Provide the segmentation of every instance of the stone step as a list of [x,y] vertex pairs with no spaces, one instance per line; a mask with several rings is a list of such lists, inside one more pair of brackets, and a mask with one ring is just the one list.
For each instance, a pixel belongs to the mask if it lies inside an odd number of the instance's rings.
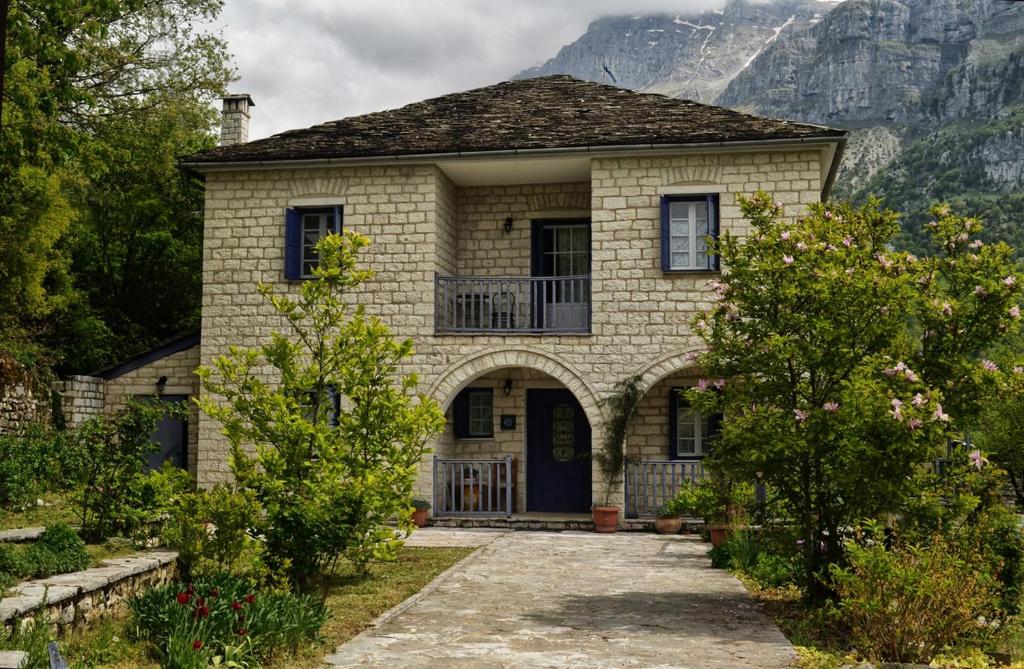
[[27,652],[20,651],[0,651],[0,669],[20,669],[28,664],[29,657]]

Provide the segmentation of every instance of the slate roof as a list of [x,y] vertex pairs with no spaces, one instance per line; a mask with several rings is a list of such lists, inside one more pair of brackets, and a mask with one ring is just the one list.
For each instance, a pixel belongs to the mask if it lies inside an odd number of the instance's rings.
[[558,75],[506,82],[413,103],[397,109],[346,118],[237,145],[219,147],[182,158],[184,164],[295,160],[519,150],[591,148],[649,144],[684,144],[817,138],[843,139],[846,132],[826,127],[755,116],[714,106],[574,79],[568,76]]

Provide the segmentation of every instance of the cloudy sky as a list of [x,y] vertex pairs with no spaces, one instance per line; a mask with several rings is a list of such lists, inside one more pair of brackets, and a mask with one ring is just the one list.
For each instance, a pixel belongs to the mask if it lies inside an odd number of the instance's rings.
[[723,0],[228,0],[218,24],[234,55],[239,77],[231,91],[251,93],[256,104],[250,128],[250,139],[352,115],[390,108],[438,95],[505,80],[522,69],[541,63],[584,32],[589,22],[603,15],[655,12],[680,13],[720,8]]

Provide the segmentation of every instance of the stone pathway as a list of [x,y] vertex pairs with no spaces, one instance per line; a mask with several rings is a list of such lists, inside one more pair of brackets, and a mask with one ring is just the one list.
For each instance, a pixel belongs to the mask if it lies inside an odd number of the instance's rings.
[[779,668],[792,666],[796,654],[777,627],[759,610],[740,582],[723,570],[713,570],[706,556],[707,546],[694,538],[635,534],[596,535],[591,533],[501,532],[427,529],[414,533],[410,545],[484,545],[475,553],[434,582],[416,599],[338,649],[327,661],[330,666],[344,667],[579,668]]

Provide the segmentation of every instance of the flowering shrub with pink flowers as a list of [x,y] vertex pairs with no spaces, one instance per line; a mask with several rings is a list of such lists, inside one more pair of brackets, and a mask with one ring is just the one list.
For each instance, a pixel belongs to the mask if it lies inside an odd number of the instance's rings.
[[[896,214],[882,210],[876,200],[858,208],[842,203],[813,204],[797,218],[763,191],[739,202],[751,229],[743,239],[726,232],[713,245],[726,269],[717,284],[715,305],[696,319],[695,331],[705,340],[707,351],[697,359],[707,379],[690,392],[690,400],[707,413],[724,413],[723,429],[709,463],[734,479],[765,482],[774,519],[799,532],[803,584],[811,598],[831,597],[828,566],[844,562],[844,539],[865,518],[899,519],[923,493],[949,494],[946,483],[925,465],[947,454],[947,444],[975,421],[996,386],[994,366],[977,355],[1017,329],[1021,283],[1008,245],[978,243],[979,221],[953,215],[948,207],[936,207],[930,228],[941,254],[919,258],[891,246],[898,229]],[[968,452],[956,452],[957,463],[967,465]]]
[[153,654],[163,667],[174,669],[204,668],[219,660],[222,664],[229,659],[237,666],[256,666],[285,652],[295,652],[300,646],[319,639],[320,630],[327,618],[327,609],[318,598],[281,591],[255,590],[248,580],[222,575],[187,584],[175,583],[152,589],[133,598],[129,602],[134,627],[139,638],[151,644]]

